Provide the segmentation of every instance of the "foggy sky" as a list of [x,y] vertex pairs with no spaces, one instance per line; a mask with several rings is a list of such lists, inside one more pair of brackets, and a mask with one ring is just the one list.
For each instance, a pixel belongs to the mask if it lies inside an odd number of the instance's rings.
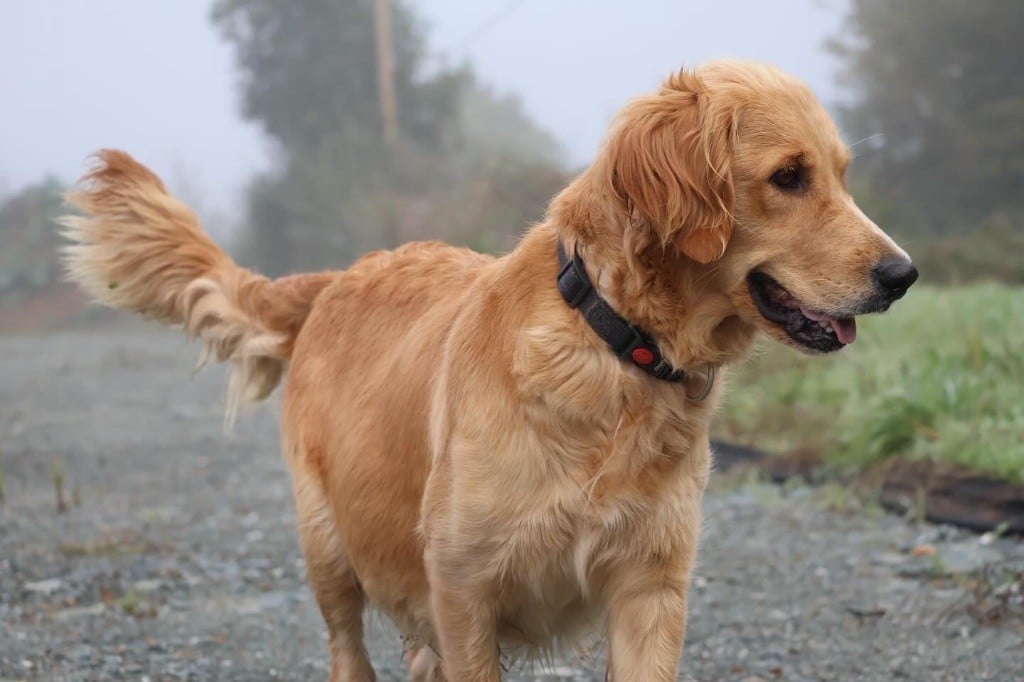
[[[271,149],[256,125],[242,121],[232,52],[209,23],[209,0],[142,2],[133,0],[3,0],[0,4],[0,193],[14,191],[51,173],[68,182],[80,174],[87,153],[104,146],[124,148],[155,169],[187,201],[200,203],[199,209],[237,216],[241,211],[241,191],[250,175],[267,164]],[[410,0],[428,25],[429,43],[437,63],[471,61],[484,81],[520,96],[528,112],[560,141],[572,165],[581,165],[591,158],[613,113],[632,96],[651,89],[671,70],[717,57],[743,57],[772,62],[804,79],[826,103],[835,98],[834,61],[822,51],[822,42],[836,31],[846,4],[841,0],[794,0],[783,4],[748,0],[476,0]]]

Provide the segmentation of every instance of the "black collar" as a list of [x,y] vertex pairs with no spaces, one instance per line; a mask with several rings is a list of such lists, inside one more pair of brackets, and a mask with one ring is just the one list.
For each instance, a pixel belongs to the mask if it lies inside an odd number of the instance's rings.
[[576,252],[570,261],[560,239],[557,246],[559,266],[557,285],[562,297],[571,308],[578,308],[589,325],[619,358],[629,361],[653,377],[670,382],[681,382],[686,378],[683,370],[676,369],[666,360],[649,334],[633,325],[616,313],[594,288],[587,275],[582,259]]

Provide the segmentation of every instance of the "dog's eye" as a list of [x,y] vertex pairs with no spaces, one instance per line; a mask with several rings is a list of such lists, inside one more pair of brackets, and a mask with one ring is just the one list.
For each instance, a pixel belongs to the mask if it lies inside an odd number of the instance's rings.
[[804,179],[802,171],[799,167],[787,167],[777,171],[771,176],[770,180],[772,184],[781,190],[790,192],[799,190],[804,187]]

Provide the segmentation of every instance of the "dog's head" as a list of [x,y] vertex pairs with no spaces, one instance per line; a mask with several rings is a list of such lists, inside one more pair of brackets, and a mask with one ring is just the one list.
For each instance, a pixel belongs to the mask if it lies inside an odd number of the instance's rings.
[[605,184],[638,224],[652,233],[657,245],[700,269],[702,279],[730,300],[733,314],[783,342],[809,352],[831,352],[853,342],[856,332],[855,315],[886,310],[916,280],[917,272],[906,253],[856,206],[843,181],[851,155],[826,111],[803,84],[771,67],[746,62],[714,62],[693,72],[681,72],[668,79],[657,93],[634,101],[624,109],[598,164]]

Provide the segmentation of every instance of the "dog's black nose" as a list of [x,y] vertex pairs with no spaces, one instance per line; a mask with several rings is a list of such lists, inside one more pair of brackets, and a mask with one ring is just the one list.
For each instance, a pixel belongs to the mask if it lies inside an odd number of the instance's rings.
[[872,272],[874,278],[879,287],[895,299],[903,296],[911,285],[917,280],[919,273],[911,261],[897,257],[890,257],[882,260],[875,266]]

